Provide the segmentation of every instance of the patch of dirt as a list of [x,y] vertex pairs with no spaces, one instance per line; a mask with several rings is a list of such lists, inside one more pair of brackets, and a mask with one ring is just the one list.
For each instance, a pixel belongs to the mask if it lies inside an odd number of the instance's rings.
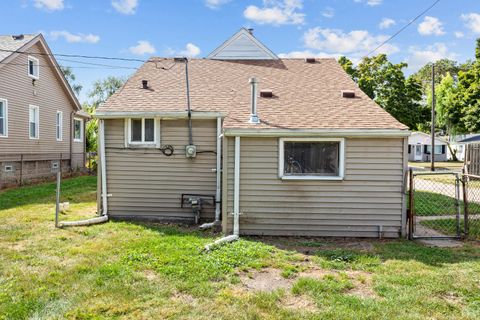
[[448,304],[459,306],[457,305],[462,305],[462,300],[457,294],[452,292],[448,292],[443,296],[442,297]]
[[287,295],[281,300],[281,304],[284,308],[292,310],[300,310],[313,313],[313,312],[317,311],[317,308],[315,302],[309,297],[305,295]]
[[285,279],[281,274],[281,270],[272,268],[267,268],[251,273],[245,273],[240,275],[241,282],[246,289],[256,291],[273,291],[279,289],[283,289],[287,290],[291,288],[293,281],[292,279]]
[[175,292],[171,297],[170,299],[177,303],[186,304],[193,306],[197,305],[197,299],[191,295],[186,293],[180,292]]
[[144,276],[147,280],[152,281],[158,278],[157,274],[154,271],[150,270],[145,270],[142,272]]

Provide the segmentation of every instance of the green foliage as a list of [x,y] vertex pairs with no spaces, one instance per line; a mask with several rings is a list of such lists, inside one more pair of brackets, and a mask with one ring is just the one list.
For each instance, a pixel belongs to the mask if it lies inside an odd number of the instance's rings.
[[71,68],[72,67],[68,67],[60,66],[60,68],[67,81],[76,95],[78,96],[80,93],[83,87],[83,86],[77,83],[75,83],[76,77]]
[[104,103],[110,96],[116,92],[123,86],[127,79],[111,76],[107,77],[107,78],[95,81],[91,90],[88,95],[92,100],[91,104],[95,110],[101,103]]
[[[438,85],[445,76],[449,73],[452,77],[456,77],[461,70],[465,70],[468,68],[468,64],[461,65],[456,61],[448,59],[442,59],[435,62],[435,84]],[[412,75],[422,86],[422,91],[425,96],[431,91],[432,67],[433,63],[430,62],[425,65],[414,74]]]
[[349,74],[354,81],[357,81],[357,71],[353,64],[351,60],[344,56],[343,56],[339,58],[338,62],[346,72],[348,74]]

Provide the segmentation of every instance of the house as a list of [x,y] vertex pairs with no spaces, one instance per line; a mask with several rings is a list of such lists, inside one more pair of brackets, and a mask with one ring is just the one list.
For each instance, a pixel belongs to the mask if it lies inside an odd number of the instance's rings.
[[85,121],[90,116],[81,110],[81,106],[64,77],[43,36],[37,35],[0,36],[0,186],[21,181],[36,179],[51,175],[58,170],[66,171],[84,167],[85,149]]
[[[431,161],[431,136],[422,132],[413,132],[408,139],[408,160],[413,161],[426,162]],[[447,148],[448,143],[444,140],[439,138],[435,138],[435,161],[447,161]]]
[[95,117],[99,119],[101,189],[103,212],[111,218],[193,222],[198,214],[201,221],[221,222],[223,232],[245,235],[336,236],[355,237],[397,237],[404,233],[405,215],[404,179],[407,168],[407,127],[396,120],[363,93],[334,59],[281,59],[253,36],[251,30],[242,29],[204,59],[183,59],[151,58],[97,111]]
[[[455,153],[457,160],[464,161],[465,157],[466,145],[474,143],[480,143],[480,134],[465,134],[463,135],[458,135],[450,137],[449,136],[451,150]],[[447,157],[449,161],[454,159],[452,152],[449,150],[447,150]]]

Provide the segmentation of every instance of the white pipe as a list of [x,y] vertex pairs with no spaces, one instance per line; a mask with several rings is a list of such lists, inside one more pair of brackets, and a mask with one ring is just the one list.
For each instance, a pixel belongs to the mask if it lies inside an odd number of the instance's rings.
[[239,203],[240,195],[240,137],[236,135],[235,140],[235,153],[234,184],[234,221],[233,234],[239,236],[239,221],[240,207]]
[[254,123],[256,124],[260,122],[258,117],[257,110],[257,82],[256,78],[250,78],[249,82],[251,85],[251,108],[250,123]]
[[221,152],[222,136],[221,129],[222,131],[222,118],[218,116],[217,121],[217,129],[216,162],[216,191],[215,202],[216,200],[215,207],[215,218],[214,222],[206,223],[201,225],[199,229],[208,229],[220,224],[221,206],[221,176],[222,172],[221,163],[222,156]]
[[240,137],[236,135],[235,140],[235,156],[234,181],[234,200],[233,211],[234,219],[233,234],[219,239],[214,242],[209,244],[205,246],[205,250],[208,251],[217,246],[226,243],[235,241],[239,239],[239,226],[240,204],[240,157]]
[[79,226],[86,226],[101,223],[108,221],[108,210],[107,195],[106,172],[105,141],[104,124],[104,120],[100,118],[99,123],[99,151],[101,175],[101,187],[102,207],[103,207],[101,216],[90,219],[76,221],[60,222],[58,227]]

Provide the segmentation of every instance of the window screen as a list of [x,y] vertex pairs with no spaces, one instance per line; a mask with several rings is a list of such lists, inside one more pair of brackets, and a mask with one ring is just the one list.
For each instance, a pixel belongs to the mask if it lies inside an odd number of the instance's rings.
[[0,136],[6,135],[6,110],[5,103],[2,101],[0,101]]
[[154,119],[145,119],[145,142],[153,142],[154,140]]
[[30,138],[38,138],[39,117],[39,112],[37,107],[33,107],[31,106],[29,110],[29,128]]
[[132,130],[131,136],[131,140],[137,142],[141,142],[142,140],[142,119],[132,119],[131,122],[131,132]]
[[340,142],[300,142],[286,141],[284,144],[284,174],[292,176],[339,176],[339,162]]

